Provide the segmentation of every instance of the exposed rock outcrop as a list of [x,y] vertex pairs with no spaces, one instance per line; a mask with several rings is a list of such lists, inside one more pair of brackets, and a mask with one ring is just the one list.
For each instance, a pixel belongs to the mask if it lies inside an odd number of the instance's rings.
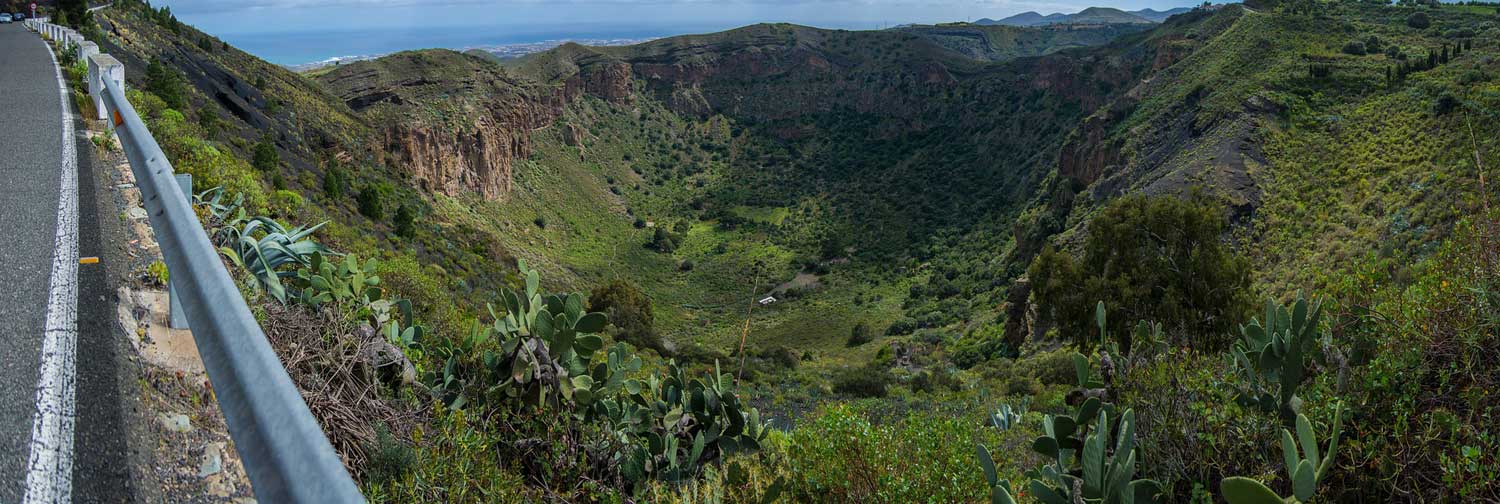
[[1134,107],[1134,101],[1127,98],[1122,98],[1110,107],[1087,118],[1068,138],[1059,153],[1058,170],[1060,174],[1086,185],[1092,184],[1113,167],[1118,166],[1122,161],[1121,150],[1123,146],[1123,140],[1117,137],[1111,138],[1110,128],[1117,122],[1125,118]]
[[[530,155],[532,131],[549,126],[560,116],[564,103],[577,97],[584,88],[607,94],[618,93],[621,85],[628,90],[630,83],[619,84],[601,77],[584,85],[547,90],[515,79],[490,62],[451,51],[432,50],[402,53],[378,60],[348,65],[321,77],[349,107],[370,117],[384,148],[378,154],[384,163],[407,173],[423,190],[454,196],[469,190],[489,199],[499,199],[511,190],[515,159]],[[443,78],[433,77],[439,71]]]

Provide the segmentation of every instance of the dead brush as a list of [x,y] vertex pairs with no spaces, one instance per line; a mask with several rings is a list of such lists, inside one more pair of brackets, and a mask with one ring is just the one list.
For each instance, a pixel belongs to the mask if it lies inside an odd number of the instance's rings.
[[404,401],[382,396],[382,383],[378,377],[377,366],[369,357],[373,348],[384,344],[375,331],[348,320],[332,309],[324,309],[315,313],[303,307],[263,303],[268,318],[263,325],[268,339],[309,408],[351,474],[360,477],[364,474],[377,440],[377,426],[386,425],[397,439],[410,444],[410,434],[416,426],[425,424],[429,413],[426,401]]

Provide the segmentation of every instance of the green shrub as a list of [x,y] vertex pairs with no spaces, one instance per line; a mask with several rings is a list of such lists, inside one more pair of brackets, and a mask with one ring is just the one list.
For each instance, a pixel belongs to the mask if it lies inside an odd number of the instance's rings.
[[1275,416],[1241,406],[1234,400],[1235,390],[1229,386],[1235,379],[1224,355],[1174,348],[1164,354],[1128,369],[1123,379],[1118,380],[1118,403],[1131,406],[1136,412],[1138,445],[1143,459],[1152,463],[1139,465],[1141,476],[1157,480],[1176,495],[1188,495],[1195,483],[1215,482],[1229,476],[1268,473],[1277,467],[1266,455],[1277,438],[1279,422]]
[[1041,386],[1038,380],[1034,378],[1022,376],[1013,376],[1005,384],[1005,394],[1013,396],[1031,396],[1041,392]]
[[997,462],[997,475],[1007,478],[1021,478],[1023,470],[1041,461],[1026,448],[1038,433],[1035,427],[1024,422],[1009,430],[994,429],[984,421],[982,412],[956,416],[930,413],[913,413],[893,421],[876,424],[854,407],[843,404],[829,404],[798,423],[788,439],[785,471],[792,502],[830,502],[837,503],[976,502],[987,501],[983,472],[974,461],[975,441],[994,447],[1007,456]]
[[365,475],[364,480],[369,484],[377,486],[400,480],[404,476],[411,471],[416,462],[416,451],[391,435],[389,428],[383,423],[376,426],[376,441],[367,449],[370,454],[366,467],[361,468]]
[[[1348,456],[1327,484],[1326,495],[1407,495],[1412,500],[1435,502],[1477,502],[1500,495],[1500,423],[1500,386],[1500,366],[1493,365],[1500,336],[1500,214],[1457,222],[1451,236],[1428,257],[1411,263],[1398,256],[1384,257],[1374,253],[1331,278],[1339,304],[1330,310],[1332,337],[1353,347],[1347,353],[1352,365],[1347,380],[1349,402],[1361,405],[1350,418],[1350,442],[1343,449]],[[1305,408],[1313,421],[1325,424],[1330,420],[1325,409]],[[1332,382],[1335,377],[1327,376],[1319,381]]]
[[168,269],[164,262],[157,260],[148,265],[146,277],[151,284],[159,286],[167,286],[170,278]]
[[886,397],[888,387],[894,379],[886,368],[874,365],[868,365],[856,368],[849,368],[839,372],[832,380],[833,392],[857,398]]
[[851,329],[850,335],[847,342],[847,346],[853,347],[862,345],[871,341],[871,332],[868,325],[865,321],[858,321]]
[[1250,263],[1222,241],[1229,226],[1220,206],[1204,196],[1194,198],[1127,196],[1113,202],[1089,222],[1087,239],[1080,259],[1049,247],[1036,258],[1028,272],[1034,296],[1043,319],[1057,323],[1063,335],[1086,347],[1098,342],[1098,331],[1092,325],[1094,308],[1101,300],[1110,312],[1109,330],[1128,351],[1131,325],[1146,319],[1164,324],[1177,339],[1173,343],[1208,349],[1223,349],[1231,341],[1227,334],[1249,309]]
[[1343,46],[1342,51],[1347,54],[1358,56],[1364,56],[1367,52],[1366,44],[1360,41],[1356,40],[1354,41],[1350,41]]
[[1075,352],[1072,348],[1062,347],[1050,351],[1038,353],[1012,362],[1022,376],[1034,377],[1044,385],[1074,385],[1076,381],[1076,371],[1073,363],[1072,356]]
[[269,134],[262,136],[253,149],[252,166],[258,170],[265,173],[275,173],[279,171],[280,161],[280,157]]
[[1432,110],[1434,115],[1441,116],[1449,114],[1459,106],[1458,99],[1450,93],[1444,92],[1433,102]]
[[646,244],[647,247],[662,253],[670,253],[675,251],[678,246],[678,242],[679,238],[663,227],[656,227],[654,231],[652,241]]
[[654,329],[654,312],[651,300],[640,288],[623,279],[616,279],[596,288],[589,295],[588,303],[591,310],[604,313],[617,330],[614,336],[617,341],[627,342],[639,348],[653,349],[664,356],[667,352],[661,338]]
[[324,194],[331,199],[337,199],[343,196],[347,183],[346,175],[343,169],[337,166],[331,166],[324,176],[322,187]]
[[158,58],[153,58],[146,69],[146,90],[159,97],[170,108],[181,111],[187,109],[187,91],[182,77],[176,70],[169,67]]
[[413,211],[408,204],[403,203],[397,207],[393,221],[394,229],[394,233],[399,236],[406,238],[412,238],[415,234],[415,216]]
[[302,216],[305,202],[301,195],[295,192],[284,190],[276,190],[272,195],[268,204],[268,213],[283,218],[293,218]]
[[1406,18],[1406,22],[1407,26],[1417,29],[1425,29],[1431,26],[1431,18],[1424,12],[1417,12],[1410,15]]
[[363,481],[362,491],[371,502],[407,503],[412,502],[495,502],[514,504],[535,502],[537,497],[517,473],[504,469],[495,448],[504,444],[501,434],[488,420],[470,421],[470,415],[460,410],[449,410],[439,405],[433,413],[434,420],[428,433],[415,433],[414,459],[406,472],[394,474],[384,481]]
[[360,190],[357,196],[358,210],[361,214],[369,218],[377,221],[383,219],[385,214],[385,208],[383,202],[383,192],[382,187],[378,184],[372,184],[366,186]]

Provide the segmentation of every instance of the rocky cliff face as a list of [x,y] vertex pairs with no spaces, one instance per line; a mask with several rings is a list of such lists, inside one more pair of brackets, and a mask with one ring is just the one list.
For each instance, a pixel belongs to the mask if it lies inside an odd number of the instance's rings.
[[418,123],[392,124],[383,131],[387,154],[398,168],[405,170],[423,190],[454,196],[465,190],[476,192],[488,199],[499,198],[511,189],[514,159],[528,155],[530,144],[530,129],[550,124],[552,116],[522,109],[495,110],[502,118],[489,114],[479,115],[473,127],[460,131]]
[[449,51],[417,51],[345,66],[319,78],[353,109],[369,117],[383,147],[380,160],[408,174],[424,190],[453,196],[468,191],[492,200],[502,197],[511,190],[515,159],[530,155],[532,131],[552,125],[561,112],[564,104],[584,92],[624,96],[606,71],[601,77],[549,90],[513,78],[490,62]]
[[1058,173],[1079,182],[1085,186],[1093,183],[1122,162],[1121,150],[1123,146],[1123,139],[1110,136],[1109,128],[1115,123],[1128,115],[1128,110],[1134,104],[1125,98],[1113,106],[1089,117],[1070,135],[1059,152]]

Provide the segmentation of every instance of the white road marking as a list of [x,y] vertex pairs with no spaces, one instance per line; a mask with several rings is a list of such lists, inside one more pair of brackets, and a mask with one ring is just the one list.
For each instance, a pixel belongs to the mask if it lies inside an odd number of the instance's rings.
[[62,115],[62,151],[60,185],[55,241],[39,380],[36,392],[36,412],[34,416],[24,503],[56,503],[71,502],[75,407],[75,368],[76,348],[78,243],[77,164],[74,132],[67,85],[50,47],[46,50],[52,61],[58,84]]

